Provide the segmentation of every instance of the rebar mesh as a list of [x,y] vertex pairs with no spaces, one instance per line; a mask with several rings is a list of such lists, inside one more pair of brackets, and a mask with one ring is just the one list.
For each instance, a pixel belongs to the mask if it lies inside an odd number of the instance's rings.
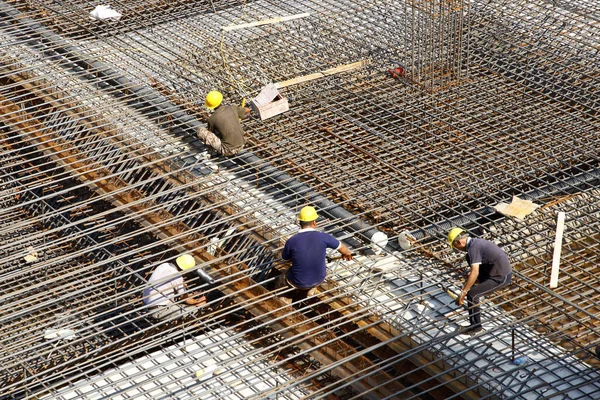
[[[599,398],[599,298],[598,257],[600,133],[598,114],[600,7],[593,1],[270,1],[139,1],[110,3],[124,15],[116,22],[91,21],[88,13],[101,2],[0,2],[0,118],[2,303],[0,346],[2,399],[113,396],[119,389],[139,398],[401,398]],[[356,252],[355,260],[330,262],[329,278],[309,300],[288,306],[278,298],[286,293],[271,290],[277,271],[287,266],[279,258],[283,242],[297,230],[294,221],[298,208],[317,199],[315,192],[356,215],[361,224],[325,209],[319,227],[343,239]],[[464,279],[460,258],[445,247],[445,230],[458,223],[473,233],[498,242],[508,251],[515,271],[514,284],[484,300],[485,335],[464,341],[453,330],[464,323],[466,312],[456,309],[449,294],[459,289]],[[204,96],[208,90],[221,89],[228,104],[252,99],[266,83],[286,81],[358,62],[362,67],[281,88],[291,110],[263,122],[255,116],[243,122],[248,138],[248,153],[228,159],[208,156],[193,132],[205,122]],[[190,288],[211,294],[208,305],[195,315],[159,323],[151,319],[140,297],[154,266],[189,251],[216,280],[214,286],[192,279]],[[568,213],[558,289],[548,289],[557,210]],[[496,213],[494,206],[517,195],[543,205],[523,221]],[[387,233],[392,241],[380,250],[364,237],[375,228]],[[222,28],[292,15],[296,19],[228,31]],[[417,239],[406,252],[394,243],[402,231],[411,231]],[[515,356],[529,355],[529,363],[520,368],[511,364]],[[219,373],[198,372],[218,363]]]

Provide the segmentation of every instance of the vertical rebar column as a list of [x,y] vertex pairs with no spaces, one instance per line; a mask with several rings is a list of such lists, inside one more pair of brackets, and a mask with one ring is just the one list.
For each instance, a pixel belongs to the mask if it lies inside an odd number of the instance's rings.
[[409,30],[410,54],[411,65],[407,72],[409,77],[415,82],[423,86],[426,90],[431,91],[446,87],[460,79],[461,74],[463,51],[463,33],[465,29],[465,15],[469,3],[464,0],[409,0],[411,23],[411,29]]

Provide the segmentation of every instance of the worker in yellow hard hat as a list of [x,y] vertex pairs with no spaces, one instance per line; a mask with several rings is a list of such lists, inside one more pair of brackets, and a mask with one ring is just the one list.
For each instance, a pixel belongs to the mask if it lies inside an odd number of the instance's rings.
[[448,234],[448,240],[450,247],[454,248],[453,243],[454,245],[454,241],[458,238],[458,236],[465,232],[462,228],[456,227],[454,228],[452,228]]
[[223,94],[218,91],[210,91],[207,95],[205,100],[205,104],[206,108],[212,110],[219,106],[221,103],[223,99]]
[[159,320],[165,320],[184,316],[191,315],[197,311],[198,307],[206,303],[206,298],[195,293],[190,293],[184,280],[185,273],[193,270],[196,265],[194,257],[188,254],[183,254],[175,259],[175,265],[171,263],[167,262],[160,264],[153,272],[149,279],[148,284],[143,293],[143,301],[149,308],[151,318]]
[[314,293],[313,289],[321,283],[326,278],[326,252],[328,248],[335,249],[340,252],[344,260],[352,260],[352,255],[346,245],[329,234],[316,231],[318,215],[315,208],[311,206],[305,206],[299,211],[298,218],[300,228],[299,232],[286,241],[282,254],[282,259],[291,261],[291,268],[284,272],[274,286],[279,289],[288,285],[294,290],[283,296],[296,301]]
[[318,217],[318,216],[315,208],[311,206],[304,206],[300,211],[298,215],[298,220],[301,222],[315,222],[315,224]]
[[459,333],[470,335],[475,334],[483,330],[479,304],[481,296],[487,295],[510,284],[512,277],[512,269],[507,255],[501,248],[491,241],[479,238],[471,238],[463,228],[455,227],[448,232],[448,240],[450,247],[467,253],[466,260],[471,269],[464,286],[456,300],[457,305],[462,305],[466,297],[469,313],[470,326]]
[[208,119],[208,129],[204,127],[199,127],[197,131],[197,135],[205,144],[210,146],[220,154],[226,156],[231,156],[239,153],[243,148],[245,144],[244,132],[240,123],[240,119],[247,117],[251,109],[243,106],[227,105],[222,105],[223,96],[221,92],[212,90],[208,93],[205,100],[205,106],[212,111],[212,115]]

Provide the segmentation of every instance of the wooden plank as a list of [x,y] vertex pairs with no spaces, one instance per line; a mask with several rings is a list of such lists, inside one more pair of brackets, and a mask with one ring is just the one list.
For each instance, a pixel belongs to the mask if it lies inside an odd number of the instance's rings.
[[273,24],[286,21],[297,19],[305,17],[310,16],[310,13],[303,13],[301,14],[297,14],[293,15],[262,20],[242,24],[226,26],[221,27],[223,31],[230,31],[239,29],[243,29],[253,27],[270,24]]
[[553,289],[557,287],[558,283],[558,277],[560,264],[560,260],[562,247],[562,240],[564,228],[565,216],[565,212],[558,212],[556,231],[554,247],[553,259],[552,264],[550,282],[550,288]]
[[325,70],[320,72],[314,73],[275,83],[275,87],[279,89],[285,87],[304,82],[316,79],[335,74],[349,71],[360,68],[365,65],[368,64],[368,60],[362,60],[349,64],[343,65]]

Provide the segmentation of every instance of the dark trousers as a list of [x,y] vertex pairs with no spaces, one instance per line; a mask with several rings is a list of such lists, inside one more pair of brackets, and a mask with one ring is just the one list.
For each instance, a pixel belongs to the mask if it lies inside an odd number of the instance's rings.
[[479,304],[481,296],[489,294],[510,284],[512,277],[512,273],[510,273],[501,281],[499,281],[489,278],[473,286],[467,294],[467,303],[471,328],[477,328],[481,327],[480,309]]
[[308,292],[313,288],[298,288],[291,284],[288,280],[286,276],[287,270],[282,272],[282,273],[275,281],[274,290],[285,288],[288,289],[293,289],[282,296],[290,298],[295,302],[302,300],[307,298]]

